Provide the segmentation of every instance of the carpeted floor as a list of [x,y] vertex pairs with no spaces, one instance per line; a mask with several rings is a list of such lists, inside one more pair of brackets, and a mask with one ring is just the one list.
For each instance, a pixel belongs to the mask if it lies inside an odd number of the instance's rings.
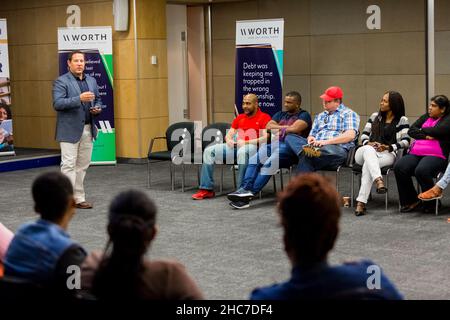
[[[183,194],[180,190],[180,171],[177,171],[175,192],[170,190],[168,163],[156,163],[152,172],[153,182],[151,189],[147,189],[147,165],[120,164],[116,166],[90,167],[85,181],[88,198],[96,206],[91,210],[79,210],[71,223],[69,233],[88,250],[103,249],[106,239],[105,227],[108,204],[114,195],[127,188],[136,188],[144,190],[155,200],[159,208],[158,220],[160,231],[148,255],[157,258],[175,258],[185,264],[189,273],[197,280],[207,299],[246,299],[253,288],[286,279],[289,275],[290,267],[281,243],[281,233],[275,210],[275,200],[271,182],[266,188],[262,199],[254,201],[251,208],[244,210],[234,210],[229,206],[225,194],[233,189],[231,173],[225,172],[225,192],[214,199],[199,201],[191,201],[191,195],[196,189],[196,172],[194,167],[187,169],[187,190]],[[395,179],[392,175],[391,180],[389,212],[384,210],[384,197],[374,193],[374,198],[368,205],[368,215],[356,218],[351,208],[343,208],[340,236],[330,257],[330,263],[338,263],[354,259],[369,258],[378,263],[408,299],[450,299],[450,223],[446,222],[450,215],[450,204],[449,197],[444,198],[440,215],[416,213],[398,213]],[[42,171],[59,170],[59,166],[47,168],[1,173],[0,200],[0,222],[15,231],[21,223],[35,218],[30,191],[31,182]],[[340,178],[341,194],[350,195],[350,171],[344,171]]]

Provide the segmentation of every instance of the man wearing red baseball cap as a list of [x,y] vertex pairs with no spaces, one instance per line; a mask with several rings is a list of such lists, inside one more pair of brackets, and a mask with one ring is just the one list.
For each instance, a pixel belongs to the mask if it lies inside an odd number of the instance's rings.
[[[294,135],[287,137],[286,142],[299,156],[299,163],[297,167],[297,173],[310,172],[323,169],[334,169],[345,162],[348,152],[355,144],[359,128],[360,118],[358,114],[343,104],[343,92],[341,88],[336,86],[327,88],[321,96],[324,111],[315,117],[310,134],[307,139]],[[317,148],[316,152],[303,152],[312,148]]]
[[325,93],[320,96],[320,98],[326,101],[329,101],[337,99],[341,99],[342,101],[343,96],[343,92],[341,88],[336,86],[332,86],[325,90]]

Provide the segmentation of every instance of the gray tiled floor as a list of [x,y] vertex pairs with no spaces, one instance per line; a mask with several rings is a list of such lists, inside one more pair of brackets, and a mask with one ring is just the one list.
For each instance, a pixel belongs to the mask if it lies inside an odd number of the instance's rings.
[[[177,174],[177,191],[171,191],[167,163],[154,164],[154,182],[151,189],[146,188],[146,165],[121,164],[115,167],[99,166],[90,168],[86,180],[87,198],[95,203],[94,210],[80,210],[72,221],[69,232],[89,250],[103,249],[106,240],[105,227],[108,204],[115,193],[130,187],[145,190],[156,202],[159,208],[159,218],[160,232],[149,253],[149,257],[174,257],[186,265],[190,273],[199,283],[208,299],[245,299],[254,287],[286,279],[289,274],[289,265],[281,246],[281,231],[277,222],[271,183],[267,186],[263,199],[255,201],[250,209],[237,211],[229,207],[226,197],[222,195],[212,200],[193,201],[190,197],[195,188],[180,193],[179,170]],[[368,215],[356,218],[350,209],[343,209],[339,239],[330,257],[331,264],[353,259],[370,258],[381,265],[387,274],[409,299],[450,299],[450,223],[446,223],[450,213],[448,197],[444,198],[442,213],[438,216],[417,213],[401,214],[397,211],[395,180],[392,176],[390,211],[385,212],[383,198],[376,194],[368,206]],[[14,231],[20,224],[35,217],[32,207],[30,188],[33,178],[44,170],[59,170],[58,166],[49,168],[1,173],[0,200],[0,221]],[[350,194],[350,172],[344,172],[340,180],[343,194]],[[192,167],[187,173],[187,186],[196,185],[196,172]],[[225,188],[232,190],[231,175],[226,172]]]

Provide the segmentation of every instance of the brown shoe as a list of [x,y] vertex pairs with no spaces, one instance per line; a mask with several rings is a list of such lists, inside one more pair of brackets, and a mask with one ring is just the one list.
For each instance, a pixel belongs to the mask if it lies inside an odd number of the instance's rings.
[[376,188],[376,192],[379,194],[383,194],[387,192],[387,188],[385,186],[383,179],[380,177],[379,177],[375,180]]
[[429,201],[438,199],[442,198],[442,196],[443,190],[439,187],[435,185],[435,186],[428,190],[424,192],[419,194],[418,197],[421,200],[425,201]]
[[86,201],[84,201],[76,204],[76,208],[83,209],[89,209],[93,208],[93,205],[90,203]]
[[305,156],[310,157],[320,157],[321,155],[321,151],[320,147],[316,147],[309,144],[303,146],[303,151],[305,155]]
[[400,208],[400,212],[404,212],[403,213],[415,211],[415,210],[420,208],[422,203],[419,199],[417,202],[411,203],[413,204],[403,206]]
[[365,203],[358,201],[356,205],[355,211],[355,215],[358,216],[360,216],[365,215],[366,209]]
[[351,202],[350,197],[346,196],[345,196],[343,197],[342,198],[342,203],[343,207],[347,208],[350,207]]

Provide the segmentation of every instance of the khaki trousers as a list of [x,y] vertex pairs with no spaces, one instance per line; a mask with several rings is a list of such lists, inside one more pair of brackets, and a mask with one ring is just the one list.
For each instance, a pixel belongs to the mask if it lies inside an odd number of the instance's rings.
[[68,176],[74,188],[74,195],[76,203],[80,203],[85,201],[84,180],[87,169],[90,165],[93,146],[91,131],[91,125],[85,125],[81,138],[77,143],[60,142],[61,152],[61,172]]

